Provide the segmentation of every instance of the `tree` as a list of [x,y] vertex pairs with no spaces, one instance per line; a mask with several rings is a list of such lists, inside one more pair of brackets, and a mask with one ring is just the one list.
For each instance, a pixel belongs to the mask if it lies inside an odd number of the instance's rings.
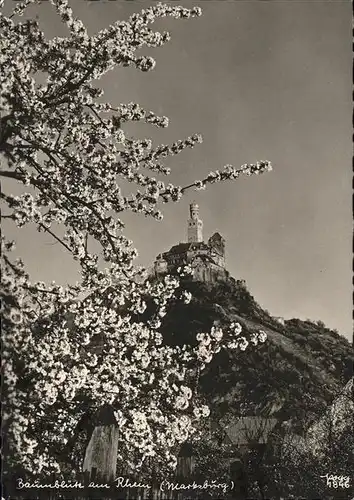
[[[239,325],[200,333],[196,347],[165,345],[159,327],[168,301],[175,295],[188,302],[191,294],[178,292],[179,278],[168,276],[161,282],[150,282],[144,269],[135,265],[136,249],[125,235],[121,214],[131,211],[161,220],[160,204],[179,200],[189,188],[203,189],[207,184],[270,171],[272,166],[267,161],[244,165],[238,169],[228,165],[187,186],[175,186],[154,178],[170,174],[162,160],[202,141],[198,134],[170,145],[153,145],[152,140],[127,137],[123,129],[129,121],[145,122],[160,128],[168,127],[168,119],[145,110],[136,103],[116,104],[102,102],[103,90],[96,86],[102,75],[118,66],[131,66],[144,72],[154,69],[155,62],[151,57],[138,55],[139,48],[163,46],[169,39],[169,33],[153,31],[150,26],[157,19],[168,16],[180,19],[200,16],[201,10],[158,4],[130,17],[128,21],[118,22],[90,37],[82,22],[74,17],[67,0],[50,0],[68,31],[68,37],[46,39],[36,20],[18,20],[31,0],[17,6],[11,16],[1,15],[1,113],[0,150],[2,154],[1,176],[20,182],[26,192],[18,197],[4,192],[0,195],[7,211],[2,215],[20,227],[30,224],[47,233],[74,257],[81,269],[80,281],[67,287],[32,281],[22,261],[11,256],[14,243],[3,238],[3,302],[4,416],[6,436],[6,466],[36,473],[63,472],[70,461],[69,444],[76,428],[88,416],[106,404],[113,408],[117,423],[121,429],[118,458],[124,456],[131,468],[136,468],[149,456],[173,466],[177,463],[172,449],[192,434],[198,421],[210,412],[199,398],[193,385],[188,382],[222,347],[243,348],[246,342]],[[145,311],[147,299],[155,305],[153,313],[144,321],[137,319]],[[125,180],[133,185],[131,193],[123,194]],[[266,340],[262,332],[253,340]]]
[[272,498],[287,498],[291,496],[311,498],[346,498],[352,487],[352,465],[354,458],[354,442],[352,430],[352,418],[354,406],[352,396],[353,378],[347,384],[320,419],[310,426],[304,436],[296,435],[289,426],[278,430],[272,437],[263,459],[262,467],[267,478],[266,494]]

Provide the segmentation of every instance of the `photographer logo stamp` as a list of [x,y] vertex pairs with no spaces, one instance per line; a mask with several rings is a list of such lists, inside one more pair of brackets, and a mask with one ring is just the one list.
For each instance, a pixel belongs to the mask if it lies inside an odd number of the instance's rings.
[[328,474],[328,473],[319,477],[327,479],[326,480],[326,486],[330,488],[336,488],[334,489],[343,488],[350,488],[350,478],[351,477],[347,476]]

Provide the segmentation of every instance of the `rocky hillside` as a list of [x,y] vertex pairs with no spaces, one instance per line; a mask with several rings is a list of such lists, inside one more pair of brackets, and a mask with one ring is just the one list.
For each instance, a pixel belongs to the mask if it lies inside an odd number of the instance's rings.
[[201,379],[202,389],[211,406],[214,417],[249,415],[271,416],[282,421],[288,421],[294,431],[302,433],[305,427],[322,415],[326,408],[335,398],[352,375],[353,352],[351,344],[335,331],[328,329],[320,322],[316,323],[294,319],[286,321],[282,324],[262,309],[248,291],[245,282],[230,280],[213,284],[185,280],[182,287],[191,292],[193,296],[191,303],[187,305],[176,301],[170,307],[164,319],[163,328],[166,340],[172,343],[192,342],[197,332],[209,330],[214,321],[238,321],[246,331],[264,330],[268,336],[266,343],[242,352],[230,353],[223,351],[218,354],[207,368]]

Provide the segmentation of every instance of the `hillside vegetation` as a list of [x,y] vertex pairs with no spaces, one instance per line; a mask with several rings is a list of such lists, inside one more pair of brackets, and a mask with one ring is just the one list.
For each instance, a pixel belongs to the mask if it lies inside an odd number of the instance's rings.
[[244,283],[232,279],[214,284],[184,280],[181,286],[192,293],[193,299],[188,305],[176,301],[171,304],[163,321],[163,331],[167,342],[179,344],[192,341],[198,331],[209,330],[215,322],[222,324],[228,321],[237,321],[242,325],[244,330],[250,332],[262,329],[268,334],[267,343],[244,351],[230,352],[221,351],[207,367],[201,378],[201,387],[212,408],[213,417],[219,418],[227,414],[236,415],[271,415],[281,421],[288,421],[295,432],[301,432],[321,415],[351,377],[353,358],[352,347],[348,340],[335,331],[325,327],[323,323],[291,319],[282,324],[259,306],[248,290]]

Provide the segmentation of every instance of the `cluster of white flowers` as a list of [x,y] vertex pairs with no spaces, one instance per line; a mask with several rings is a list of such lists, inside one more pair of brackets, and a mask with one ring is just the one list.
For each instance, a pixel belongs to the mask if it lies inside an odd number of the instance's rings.
[[[144,456],[165,457],[169,449],[168,464],[176,462],[172,452],[174,446],[196,430],[198,421],[208,415],[209,410],[198,398],[195,390],[186,383],[186,375],[193,373],[186,366],[201,370],[221,348],[244,348],[245,337],[238,337],[242,327],[236,323],[223,331],[220,327],[213,327],[210,332],[197,334],[197,347],[164,345],[162,335],[156,329],[132,320],[130,315],[120,315],[112,305],[116,294],[122,293],[130,304],[131,313],[136,313],[147,293],[156,303],[157,316],[174,296],[179,284],[178,279],[167,276],[163,282],[146,282],[133,286],[126,280],[108,291],[103,288],[81,300],[77,300],[78,285],[65,289],[40,283],[32,284],[19,263],[11,263],[7,249],[14,246],[4,244],[6,280],[3,284],[4,295],[12,300],[4,300],[4,354],[8,404],[11,413],[4,412],[5,421],[12,421],[11,433],[16,459],[32,470],[60,470],[60,464],[49,454],[50,446],[63,447],[72,434],[81,412],[82,400],[93,410],[106,402],[116,409],[117,424],[124,427],[122,453],[136,455],[137,450]],[[35,312],[36,322],[25,315],[30,309]],[[21,359],[21,370],[14,365],[13,359]],[[53,311],[50,316],[41,315],[41,309]],[[42,422],[46,422],[45,435],[40,432]],[[33,389],[27,392],[28,382]],[[189,424],[182,428],[181,421]]]
[[[81,21],[75,18],[67,0],[50,0],[70,32],[68,37],[47,40],[35,20],[15,21],[16,17],[0,15],[2,38],[0,86],[1,90],[0,150],[6,159],[6,169],[0,175],[17,180],[31,191],[20,196],[0,194],[11,214],[5,214],[20,227],[30,222],[48,233],[78,260],[82,276],[79,283],[65,287],[32,282],[21,261],[11,259],[12,244],[3,240],[3,353],[6,390],[4,418],[11,452],[8,464],[20,465],[32,473],[60,471],[58,452],[63,451],[84,411],[96,411],[103,404],[113,405],[118,425],[124,426],[120,451],[127,457],[157,456],[172,466],[177,462],[172,448],[194,432],[199,419],[208,416],[208,410],[187,382],[188,371],[202,369],[222,347],[243,349],[248,340],[237,338],[242,328],[234,324],[226,333],[217,328],[199,335],[197,347],[172,347],[164,344],[159,328],[167,306],[179,287],[179,279],[168,277],[159,284],[140,279],[145,271],[133,264],[138,252],[123,233],[124,224],[120,217],[123,212],[135,212],[160,220],[162,216],[157,203],[179,200],[187,189],[239,177],[239,173],[256,174],[272,169],[269,162],[246,165],[237,170],[228,166],[220,172],[211,172],[205,179],[183,187],[165,183],[150,176],[149,172],[166,175],[171,172],[161,161],[201,142],[198,134],[168,146],[153,146],[151,139],[135,140],[127,137],[122,127],[128,121],[143,121],[161,128],[168,126],[168,120],[133,103],[114,105],[97,101],[104,93],[92,83],[116,66],[134,66],[143,72],[153,69],[155,62],[151,57],[136,55],[139,48],[161,46],[169,40],[169,33],[152,32],[149,26],[161,17],[188,18],[201,15],[200,9],[158,4],[143,10],[126,21],[117,23],[93,36],[89,36]],[[134,194],[124,195],[119,179],[135,184]],[[146,312],[151,300],[157,311],[145,322],[136,319]],[[16,15],[21,15],[30,0],[16,6]],[[58,223],[66,229],[63,238],[55,233]],[[192,296],[185,291],[180,297],[188,303]],[[37,82],[38,74],[48,76],[44,84]],[[183,277],[192,271],[187,267],[180,270]]]

